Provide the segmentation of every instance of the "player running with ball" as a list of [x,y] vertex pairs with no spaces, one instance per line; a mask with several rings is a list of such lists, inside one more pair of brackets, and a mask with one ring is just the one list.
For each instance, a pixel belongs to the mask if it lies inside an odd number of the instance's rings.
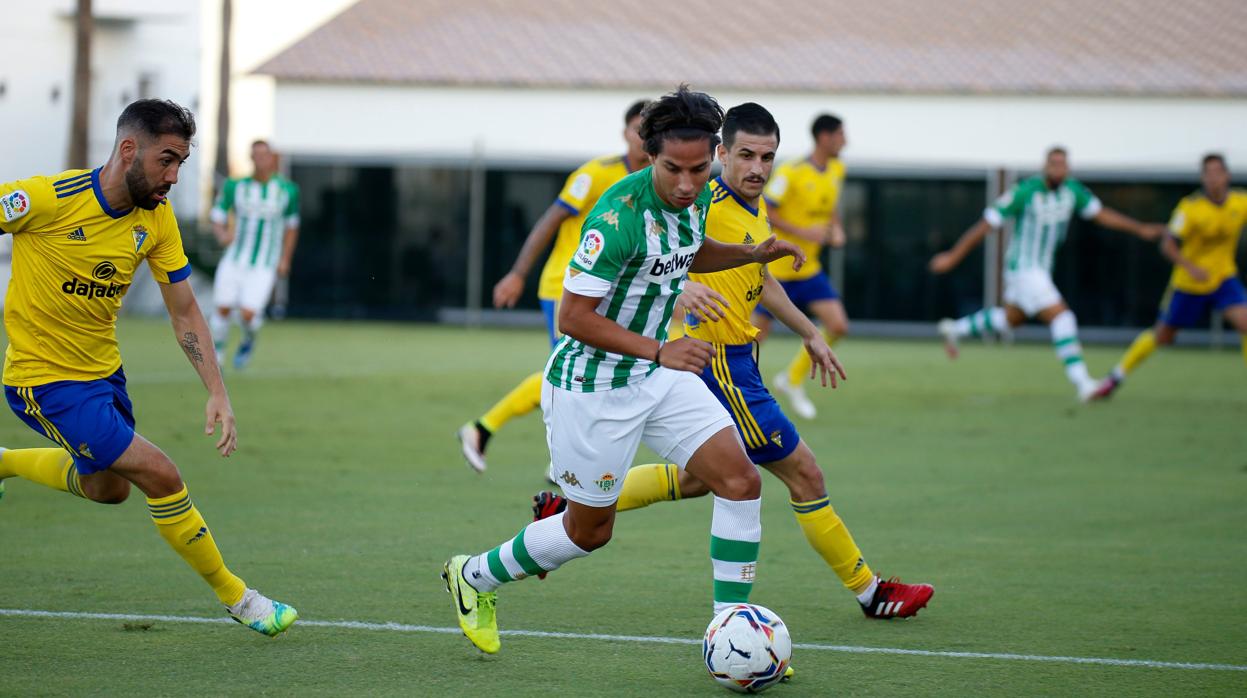
[[611,537],[619,488],[641,442],[702,480],[715,495],[711,531],[715,609],[748,600],[756,573],[760,538],[760,477],[744,451],[730,416],[697,376],[716,358],[710,343],[688,337],[666,342],[667,329],[688,272],[711,272],[793,256],[796,267],[805,260],[796,246],[769,238],[755,245],[728,245],[706,238],[705,221],[711,197],[707,184],[724,112],[713,98],[683,86],[646,107],[639,132],[653,164],[610,187],[587,217],[579,248],[568,267],[559,317],[563,337],[547,364],[542,403],[554,475],[564,483],[569,503],[566,512],[531,523],[511,539],[478,556],[454,555],[446,563],[442,572],[463,632],[482,652],[495,653],[500,645],[495,613],[496,589],[506,583],[550,571],[605,545]]
[[[904,584],[895,579],[885,581],[874,574],[849,531],[831,505],[822,473],[814,455],[763,383],[755,353],[759,331],[750,318],[759,303],[803,339],[813,372],[820,367],[823,385],[845,376],[827,341],[763,265],[751,264],[714,273],[691,275],[678,304],[688,312],[685,323],[688,336],[713,343],[715,356],[700,378],[731,415],[752,461],[776,475],[788,488],[795,517],[810,544],[856,598],[867,617],[883,619],[913,616],[927,604],[935,590],[927,584]],[[748,103],[734,107],[726,113],[719,155],[724,173],[714,181],[706,228],[708,238],[729,244],[747,244],[770,235],[767,205],[761,197],[771,173],[779,140],[779,127],[770,113],[758,104]],[[660,463],[632,467],[621,489],[617,509],[621,511],[643,507],[656,502],[703,496],[710,490],[690,472],[680,472],[674,464]],[[539,518],[561,512],[567,499],[551,492],[541,492],[534,500],[534,515]]]

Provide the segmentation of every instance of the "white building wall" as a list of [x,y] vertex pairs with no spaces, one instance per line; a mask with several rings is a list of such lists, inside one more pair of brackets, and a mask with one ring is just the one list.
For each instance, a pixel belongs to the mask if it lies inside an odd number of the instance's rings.
[[[4,17],[4,36],[0,43],[0,80],[6,87],[0,99],[0,134],[5,144],[0,162],[0,182],[37,174],[53,174],[66,168],[72,107],[75,1],[49,0],[33,3],[20,0],[0,0],[0,16]],[[200,29],[198,0],[169,0],[155,5],[139,0],[96,0],[88,151],[91,166],[104,163],[112,149],[116,119],[126,104],[140,97],[141,86],[147,86],[146,96],[170,98],[198,112]],[[187,167],[171,197],[180,216],[196,216],[199,205],[196,167]]]
[[[773,111],[783,130],[782,158],[800,156],[809,146],[808,126],[816,114],[830,110],[845,119],[849,144],[844,156],[850,166],[914,168],[991,167],[1035,169],[1047,147],[1058,142],[1069,148],[1074,169],[1191,173],[1204,151],[1217,150],[1226,154],[1232,164],[1247,157],[1247,99],[1129,98],[827,94],[711,92],[726,106],[755,100]],[[623,110],[633,100],[646,95],[643,90],[555,90],[318,84],[277,82],[274,133],[288,153],[359,157],[467,158],[478,143],[489,160],[573,162],[619,149]]]

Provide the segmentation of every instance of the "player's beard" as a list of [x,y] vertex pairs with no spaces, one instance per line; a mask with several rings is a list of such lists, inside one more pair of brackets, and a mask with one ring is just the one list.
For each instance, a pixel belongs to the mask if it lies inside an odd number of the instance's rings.
[[154,210],[161,201],[153,196],[159,187],[151,185],[143,172],[141,165],[141,159],[136,158],[130,169],[126,171],[125,182],[128,192],[134,205],[145,210]]

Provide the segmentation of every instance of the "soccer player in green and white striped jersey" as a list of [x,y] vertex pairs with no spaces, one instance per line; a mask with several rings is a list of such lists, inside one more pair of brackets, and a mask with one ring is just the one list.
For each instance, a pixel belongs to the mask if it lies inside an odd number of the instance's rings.
[[745,453],[731,417],[698,376],[714,356],[712,345],[689,336],[666,342],[668,325],[689,271],[709,272],[793,256],[796,268],[805,260],[796,246],[771,238],[756,245],[729,245],[705,237],[705,221],[711,197],[707,182],[724,112],[711,97],[684,87],[650,104],[643,112],[640,134],[653,165],[628,176],[606,191],[586,218],[578,248],[568,267],[558,323],[565,336],[548,361],[542,397],[553,476],[560,480],[570,505],[563,513],[531,523],[510,540],[478,556],[456,555],[442,569],[463,633],[482,651],[493,654],[500,646],[495,614],[496,589],[504,583],[548,572],[609,542],[621,484],[642,440],[667,461],[676,463],[707,484],[715,495],[710,544],[716,609],[747,600],[756,574],[760,534],[760,477]]
[[1019,182],[984,211],[983,217],[962,236],[951,250],[938,254],[931,260],[930,269],[937,274],[946,273],[956,267],[973,248],[1008,218],[1015,220],[1015,227],[1007,242],[1004,278],[1003,307],[986,308],[963,318],[942,320],[938,327],[951,358],[957,357],[957,342],[960,337],[995,333],[1004,335],[1031,316],[1049,325],[1055,350],[1064,365],[1067,378],[1075,385],[1080,400],[1087,401],[1096,390],[1097,382],[1089,375],[1078,339],[1076,319],[1052,281],[1051,273],[1057,248],[1064,242],[1072,215],[1076,213],[1105,227],[1135,235],[1147,240],[1156,240],[1164,230],[1160,224],[1144,224],[1103,205],[1082,183],[1068,176],[1068,157],[1064,148],[1054,147],[1048,151],[1043,172]]
[[235,310],[239,311],[242,339],[233,359],[235,369],[244,368],[252,356],[257,333],[277,279],[288,275],[297,239],[299,220],[299,193],[297,185],[279,174],[277,156],[266,141],[257,140],[250,150],[255,172],[249,177],[227,179],[210,214],[215,236],[225,248],[214,279],[214,299],[216,310],[210,321],[219,362],[223,362],[223,354],[229,331],[229,321]]

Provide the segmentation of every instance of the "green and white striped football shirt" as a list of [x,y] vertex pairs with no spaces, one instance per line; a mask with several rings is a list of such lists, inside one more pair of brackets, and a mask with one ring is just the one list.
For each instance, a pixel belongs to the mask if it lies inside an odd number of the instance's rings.
[[232,209],[235,216],[235,237],[221,258],[243,266],[275,269],[280,258],[285,230],[299,225],[299,197],[297,185],[280,175],[274,175],[264,183],[251,178],[227,179],[210,214],[212,222],[224,223]]
[[[569,265],[570,283],[575,284],[575,276],[584,274],[609,285],[597,308],[598,313],[632,331],[663,342],[679,294],[682,290],[693,259],[705,239],[705,222],[711,196],[707,186],[691,207],[682,210],[670,207],[658,197],[653,187],[652,168],[645,168],[624,178],[604,192],[583,223],[580,243]],[[577,392],[591,392],[618,388],[641,381],[658,367],[650,360],[606,352],[566,336],[558,343],[547,364],[546,378],[554,386]]]
[[1094,218],[1101,210],[1103,205],[1083,184],[1069,177],[1054,189],[1049,189],[1043,176],[1035,176],[1019,182],[984,211],[984,218],[994,226],[999,227],[1007,217],[1015,220],[1015,227],[1006,249],[1006,270],[1011,271],[1038,269],[1051,273],[1056,249],[1066,239],[1070,218],[1075,211],[1084,219]]

